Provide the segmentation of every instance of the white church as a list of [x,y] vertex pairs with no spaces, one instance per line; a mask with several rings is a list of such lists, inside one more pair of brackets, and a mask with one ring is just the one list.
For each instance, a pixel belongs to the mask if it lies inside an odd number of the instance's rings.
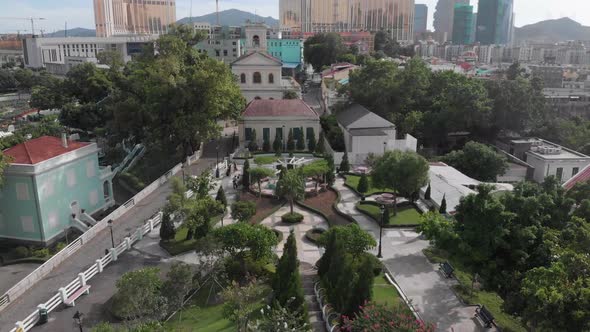
[[264,24],[248,24],[245,29],[246,39],[245,47],[246,53],[231,64],[232,71],[237,78],[241,90],[248,103],[255,99],[283,99],[283,94],[287,91],[294,91],[301,99],[301,86],[291,77],[282,77],[282,61],[268,54],[267,49],[267,35],[268,27]]

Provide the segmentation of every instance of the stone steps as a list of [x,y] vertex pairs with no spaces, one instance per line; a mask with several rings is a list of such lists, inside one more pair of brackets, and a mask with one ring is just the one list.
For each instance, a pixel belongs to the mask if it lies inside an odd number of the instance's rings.
[[325,325],[320,306],[315,294],[314,288],[317,278],[317,272],[311,264],[302,262],[300,265],[300,273],[302,277],[302,284],[304,291],[305,302],[306,302],[308,312],[309,320],[311,327],[314,332],[326,332]]

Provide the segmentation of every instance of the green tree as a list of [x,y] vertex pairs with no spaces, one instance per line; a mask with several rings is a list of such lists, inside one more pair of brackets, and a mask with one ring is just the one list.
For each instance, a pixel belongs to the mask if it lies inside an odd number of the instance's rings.
[[170,269],[162,286],[162,293],[166,298],[169,311],[175,311],[181,309],[187,296],[193,287],[193,278],[194,272],[191,266],[182,262],[175,262]]
[[336,33],[319,33],[307,39],[304,44],[304,56],[305,62],[311,64],[316,72],[320,72],[323,67],[336,63],[339,57],[347,52],[346,47],[343,42],[341,36]]
[[159,268],[149,267],[125,273],[116,283],[117,291],[114,297],[114,313],[119,317],[130,320],[148,320],[157,319],[163,316],[166,312],[164,305],[165,301],[160,292],[162,286],[162,282],[159,276]]
[[361,257],[363,253],[376,246],[376,241],[370,234],[363,230],[356,224],[348,224],[350,225],[332,227],[320,237],[319,243],[327,249],[331,241],[338,241],[339,244],[342,244],[344,250],[355,258]]
[[17,88],[17,81],[12,71],[5,69],[0,69],[0,92],[5,92],[13,90]]
[[64,88],[64,92],[75,98],[82,103],[98,102],[109,95],[113,88],[112,83],[107,76],[105,71],[98,68],[92,63],[84,63],[73,67],[67,74],[63,84]]
[[426,200],[430,200],[431,198],[431,184],[429,183],[427,188],[424,194],[424,199]]
[[[381,157],[376,160],[371,174],[373,186],[380,188],[392,188],[404,197],[411,198],[424,186],[428,183],[428,174],[429,166],[427,161],[422,157],[414,152],[388,151]],[[394,202],[395,214],[397,211],[397,195]]]
[[315,185],[315,190],[318,191],[318,184],[329,170],[328,162],[325,160],[316,160],[309,164],[305,165],[302,169],[303,176],[306,178],[311,177],[314,179]]
[[249,151],[250,151],[254,152],[258,150],[257,139],[256,130],[254,129],[252,129],[251,138],[249,143],[248,146]]
[[251,169],[249,173],[252,181],[253,181],[257,182],[258,186],[258,193],[259,197],[260,197],[262,193],[261,184],[262,180],[273,175],[274,175],[274,171],[271,169],[263,167],[258,167]]
[[493,182],[496,181],[497,176],[505,173],[508,167],[507,158],[493,149],[484,144],[473,142],[469,142],[460,150],[454,151],[444,156],[442,161],[456,168],[467,175],[481,181]]
[[186,224],[189,229],[187,233],[187,240],[194,238],[192,237],[202,238],[209,234],[212,228],[211,221],[214,216],[220,214],[224,211],[224,207],[221,203],[214,200],[208,196],[194,200],[190,200],[186,207]]
[[40,110],[44,110],[58,108],[62,106],[62,100],[60,92],[53,91],[52,88],[43,86],[34,86],[31,91],[31,95],[29,103],[31,107],[36,108]]
[[163,35],[154,43],[147,46],[143,53],[127,64],[124,74],[115,84],[115,92],[111,96],[108,109],[113,113],[112,131],[126,136],[134,136],[136,140],[142,141],[148,145],[161,145],[179,151],[184,155],[191,155],[197,150],[202,142],[218,136],[220,129],[217,119],[237,119],[245,103],[231,70],[227,65],[198,53],[191,45],[192,31],[186,34],[182,33]]
[[567,193],[567,197],[573,199],[579,204],[584,200],[589,198],[590,196],[590,182],[582,182],[574,185],[574,187],[570,189]]
[[250,186],[250,175],[249,171],[250,169],[250,165],[248,159],[246,159],[246,160],[243,167],[242,179],[242,183],[244,190],[248,190]]
[[367,175],[364,173],[363,173],[356,188],[358,192],[363,194],[367,192],[369,189],[369,183]]
[[332,155],[328,153],[325,157],[328,167],[328,169],[325,175],[326,183],[330,185],[331,186],[334,184],[335,180],[335,168],[334,159]]
[[296,147],[297,150],[305,150],[305,145],[306,147],[305,141],[303,127],[300,127],[299,134],[297,138]]
[[249,201],[238,201],[233,203],[231,208],[232,212],[231,211],[232,218],[241,222],[246,222],[256,214],[256,203]]
[[[320,131],[319,138],[317,143],[316,148],[314,151],[318,154],[323,155],[325,151],[324,144],[325,144],[324,139],[325,141],[324,132],[322,131]],[[310,150],[311,152],[311,147]]]
[[263,145],[262,150],[265,152],[270,152],[271,148],[269,139],[268,137],[264,137],[263,140]]
[[176,232],[173,221],[171,220],[170,215],[173,212],[169,206],[167,204],[163,211],[162,220],[160,228],[160,237],[162,241],[168,241],[175,238]]
[[213,236],[219,243],[223,251],[227,252],[234,260],[243,260],[247,254],[254,260],[266,259],[272,257],[273,253],[272,249],[278,242],[276,236],[272,230],[262,225],[251,225],[247,223],[237,223],[217,228],[213,231]]
[[303,307],[302,318],[306,316],[305,303],[301,278],[299,271],[299,263],[297,257],[297,247],[294,233],[292,229],[284,246],[283,253],[277,264],[276,271],[272,283],[275,301],[281,306],[293,311],[298,311]]
[[277,195],[285,199],[289,202],[290,208],[290,213],[293,214],[293,204],[295,200],[303,200],[305,193],[305,183],[302,175],[298,170],[292,169],[294,170],[288,170],[277,183],[276,191]]
[[295,150],[295,143],[293,135],[293,131],[294,130],[290,129],[288,134],[287,145],[287,151],[291,153],[292,152]]
[[299,97],[296,91],[292,90],[288,90],[283,92],[283,99],[298,99]]
[[311,152],[317,152],[316,150],[317,146],[316,142],[315,133],[313,129],[314,128],[312,128],[308,136],[308,150]]
[[216,195],[216,196],[215,200],[220,203],[225,207],[227,206],[227,199],[224,191],[223,186],[220,186]]
[[278,130],[277,129],[275,136],[275,138],[273,142],[273,150],[275,153],[275,155],[280,156],[282,152],[283,146],[283,142]]
[[237,332],[244,332],[248,331],[247,327],[251,316],[259,305],[258,301],[263,297],[265,287],[259,282],[255,280],[251,280],[246,285],[242,286],[235,282],[223,291],[221,295],[222,299],[224,300],[223,309],[224,316],[228,317],[231,321],[235,322],[237,327]]
[[350,166],[347,152],[345,152],[342,158],[341,162],[339,166],[339,171],[345,173],[350,171]]
[[506,76],[508,80],[515,80],[520,77],[522,77],[526,70],[520,67],[520,62],[516,61],[510,65],[506,72]]
[[443,200],[442,198],[441,203],[439,209],[439,213],[442,214],[446,214],[447,212],[447,208],[446,195],[443,195]]
[[346,309],[343,313],[348,316],[351,316],[359,311],[366,303],[372,300],[373,294],[373,286],[374,282],[373,265],[371,261],[368,257],[364,257],[357,268],[355,281],[350,289],[350,297]]

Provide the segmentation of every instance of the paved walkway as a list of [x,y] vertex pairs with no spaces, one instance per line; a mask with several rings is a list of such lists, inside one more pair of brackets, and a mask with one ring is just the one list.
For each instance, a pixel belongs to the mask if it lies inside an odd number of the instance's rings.
[[[428,241],[422,239],[420,235],[412,229],[383,229],[382,260],[400,287],[424,320],[436,324],[438,331],[468,332],[475,331],[495,331],[491,329],[485,329],[474,316],[476,307],[463,305],[450,288],[456,281],[448,279],[441,275],[436,266],[430,263],[421,251],[429,246]],[[359,200],[358,196],[344,185],[344,179],[337,178],[334,188],[340,192],[342,199],[337,208],[353,217],[361,228],[373,235],[379,241],[379,228],[377,223],[355,209],[355,205]]]
[[[111,240],[108,228],[101,232],[39,282],[33,286],[24,294],[10,304],[7,308],[0,312],[0,331],[7,331],[14,327],[15,322],[24,318],[37,309],[37,304],[45,302],[55,294],[59,288],[69,284],[81,272],[85,270],[104,254],[105,249],[111,248]],[[127,236],[134,231],[155,213],[164,206],[168,196],[171,192],[170,181],[159,188],[122,216],[113,222],[113,229],[115,244],[119,243]],[[185,169],[185,174],[197,175],[215,163],[215,143],[210,143],[205,147],[203,157],[195,164]]]

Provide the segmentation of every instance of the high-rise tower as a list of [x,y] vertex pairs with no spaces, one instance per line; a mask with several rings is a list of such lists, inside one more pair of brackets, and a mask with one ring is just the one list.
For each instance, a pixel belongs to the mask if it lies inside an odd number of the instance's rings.
[[176,22],[176,17],[175,0],[161,0],[157,1],[139,0],[94,0],[94,8],[96,31],[97,37],[107,37],[115,35],[132,35],[136,34],[141,35],[164,34],[168,32],[169,26]]
[[513,17],[513,0],[479,0],[478,11],[476,35],[476,41],[484,45],[497,44],[509,44],[511,40],[511,35],[513,31]]
[[434,21],[433,23],[436,35],[436,39],[441,42],[449,41],[452,37],[454,18],[454,9],[456,4],[469,4],[469,0],[439,0],[436,6],[436,10],[434,13]]

